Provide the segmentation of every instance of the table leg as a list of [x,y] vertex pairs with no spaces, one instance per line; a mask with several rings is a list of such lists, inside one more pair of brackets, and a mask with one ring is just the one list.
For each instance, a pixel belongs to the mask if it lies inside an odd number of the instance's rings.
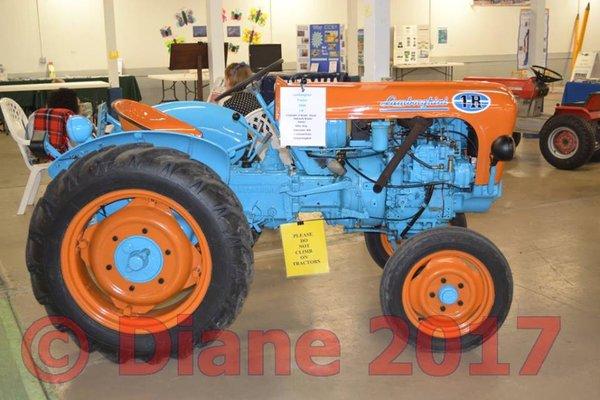
[[161,103],[165,102],[165,87],[164,80],[161,80],[162,92],[162,97],[160,103]]

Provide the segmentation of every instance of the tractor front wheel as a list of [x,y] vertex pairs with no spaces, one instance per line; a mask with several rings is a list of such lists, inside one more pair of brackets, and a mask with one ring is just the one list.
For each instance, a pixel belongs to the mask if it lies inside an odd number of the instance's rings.
[[486,238],[470,230],[454,227],[444,227],[426,231],[406,241],[387,263],[381,280],[380,295],[383,314],[389,317],[390,323],[398,327],[398,332],[405,340],[426,350],[437,351],[450,350],[465,351],[480,344],[494,334],[507,316],[512,299],[512,277],[508,263],[496,246]]
[[594,127],[586,120],[578,116],[572,115],[558,115],[552,117],[545,123],[540,132],[539,139],[539,143],[541,152],[546,161],[558,169],[571,170],[581,167],[591,159],[595,149],[595,134]]
[[[380,268],[384,268],[388,260],[395,251],[400,246],[403,241],[397,241],[395,247],[385,233],[373,233],[369,232],[364,234],[365,238],[365,243],[368,251],[372,258]],[[465,213],[458,213],[450,222],[450,226],[454,226],[466,228],[467,226],[467,219]]]
[[[105,148],[81,158],[52,181],[33,213],[27,245],[27,263],[36,297],[51,314],[65,317],[79,326],[86,334],[91,346],[114,358],[119,352],[122,335],[135,335],[135,347],[127,350],[126,355],[145,358],[158,355],[169,356],[191,351],[194,345],[204,345],[200,341],[202,331],[223,329],[232,322],[240,310],[248,291],[252,276],[252,234],[237,198],[210,168],[177,151],[140,144]],[[185,335],[191,342],[179,346],[178,341]]]

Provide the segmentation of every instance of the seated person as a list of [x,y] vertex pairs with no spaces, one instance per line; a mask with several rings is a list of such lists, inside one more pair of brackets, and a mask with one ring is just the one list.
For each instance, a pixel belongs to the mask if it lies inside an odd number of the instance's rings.
[[[214,102],[216,97],[222,93],[230,89],[247,79],[253,74],[249,66],[245,62],[233,63],[227,66],[225,70],[225,76],[218,88],[214,89],[209,98],[209,102]],[[233,94],[221,101],[223,106],[231,109],[243,115],[245,115],[261,107],[255,96],[251,93],[242,91]]]
[[[69,117],[79,114],[79,100],[75,91],[67,88],[61,88],[51,93],[48,98],[46,107],[37,110],[30,116],[27,128],[28,138],[41,137],[45,136],[50,145],[60,153],[66,152],[70,148],[66,128],[66,124]],[[50,155],[49,159],[54,159]]]

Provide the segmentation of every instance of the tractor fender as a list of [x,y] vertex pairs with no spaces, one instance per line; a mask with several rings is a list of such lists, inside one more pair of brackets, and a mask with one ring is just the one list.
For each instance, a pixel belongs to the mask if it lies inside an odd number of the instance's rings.
[[243,157],[245,144],[248,144],[248,129],[243,118],[239,118],[239,114],[228,108],[216,104],[197,101],[175,101],[158,104],[152,107],[173,117],[192,125],[203,133],[203,137],[213,143],[218,145],[229,153],[234,163]]
[[62,171],[68,169],[72,163],[90,153],[111,146],[117,146],[135,143],[149,143],[157,147],[169,148],[180,151],[189,155],[191,159],[199,161],[214,170],[225,183],[229,183],[231,160],[227,152],[217,145],[205,139],[195,136],[163,131],[128,131],[106,135],[80,145],[63,154],[52,162],[48,170],[50,177],[54,178]]

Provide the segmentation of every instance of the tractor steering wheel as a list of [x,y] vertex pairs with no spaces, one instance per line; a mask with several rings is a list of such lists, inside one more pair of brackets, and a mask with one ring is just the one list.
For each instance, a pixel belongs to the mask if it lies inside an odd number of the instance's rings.
[[270,72],[274,70],[280,66],[284,61],[283,59],[279,59],[273,63],[254,74],[245,80],[236,85],[230,89],[224,92],[215,98],[215,101],[218,101],[237,92],[244,90],[247,86],[256,81],[260,80]]
[[544,83],[550,83],[559,81],[563,80],[563,76],[559,73],[555,71],[545,67],[537,65],[534,65],[530,67],[532,71],[535,75],[538,80]]

